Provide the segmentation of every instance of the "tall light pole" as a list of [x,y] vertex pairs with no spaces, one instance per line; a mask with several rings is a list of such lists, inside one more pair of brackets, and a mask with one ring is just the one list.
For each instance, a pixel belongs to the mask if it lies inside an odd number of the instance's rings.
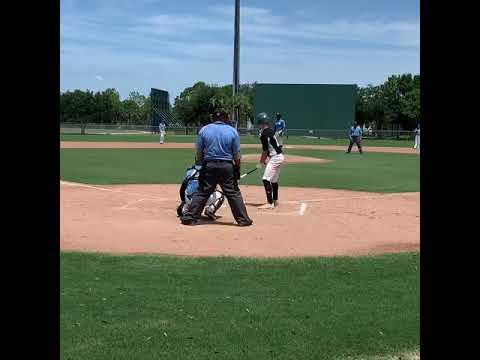
[[[240,0],[235,0],[235,16],[234,39],[234,53],[233,76],[233,96],[237,95],[239,91],[240,87],[239,70],[239,64],[240,42]],[[238,129],[239,115],[239,109],[234,105],[232,112],[233,114],[232,119]]]

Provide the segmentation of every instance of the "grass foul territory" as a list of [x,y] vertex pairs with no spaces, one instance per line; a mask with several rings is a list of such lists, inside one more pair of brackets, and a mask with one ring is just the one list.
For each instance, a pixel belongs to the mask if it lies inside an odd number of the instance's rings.
[[226,258],[179,258],[155,256],[116,256],[75,253],[61,253],[61,306],[60,310],[61,358],[72,360],[94,359],[98,360],[171,359],[304,359],[392,359],[394,354],[417,353],[419,346],[419,254],[409,254],[354,258],[314,258],[279,260],[261,260]]

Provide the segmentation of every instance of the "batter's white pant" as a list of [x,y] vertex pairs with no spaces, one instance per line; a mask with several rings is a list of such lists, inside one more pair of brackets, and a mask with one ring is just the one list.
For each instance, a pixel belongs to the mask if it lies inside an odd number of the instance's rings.
[[165,131],[160,131],[160,143],[164,143]]
[[[211,206],[213,207],[215,203],[218,200],[222,197],[222,193],[221,193],[218,191],[214,191],[210,196],[207,201],[205,205],[205,208],[207,208]],[[192,201],[192,199],[190,199],[187,197],[185,197],[185,203],[183,207],[182,212],[185,213]],[[214,210],[213,208],[211,209]]]
[[416,148],[420,149],[420,135],[415,135],[415,140],[414,149],[418,149]]
[[263,177],[263,180],[266,180],[272,183],[278,183],[281,167],[285,159],[283,154],[277,154],[270,158],[266,166]]

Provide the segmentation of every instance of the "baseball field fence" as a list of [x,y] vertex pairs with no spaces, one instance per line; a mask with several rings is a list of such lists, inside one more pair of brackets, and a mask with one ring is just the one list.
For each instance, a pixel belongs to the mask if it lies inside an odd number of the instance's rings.
[[[60,134],[111,135],[147,135],[158,134],[158,128],[148,124],[141,125],[119,124],[78,123],[72,123],[60,123]],[[348,129],[288,129],[286,135],[288,136],[309,138],[316,139],[344,139],[348,137]],[[378,139],[388,139],[413,140],[415,135],[413,131],[395,130],[364,130],[363,138]],[[191,126],[187,127],[179,124],[174,124],[167,127],[167,135],[196,135],[199,129],[199,126]],[[241,136],[258,136],[258,128],[238,128],[238,131]]]

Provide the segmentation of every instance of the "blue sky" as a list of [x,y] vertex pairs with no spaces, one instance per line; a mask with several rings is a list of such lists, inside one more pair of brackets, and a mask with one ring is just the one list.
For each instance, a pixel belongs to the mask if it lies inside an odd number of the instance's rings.
[[[60,51],[61,90],[83,89],[100,90],[111,87],[116,88],[124,99],[132,90],[148,95],[151,87],[169,90],[172,101],[180,91],[198,81],[214,84],[231,83],[233,62],[233,0],[61,0]],[[381,83],[391,74],[410,72],[419,73],[420,32],[419,21],[419,0],[295,0],[241,0],[241,43],[240,76],[241,82],[299,83],[335,83],[367,85]]]

